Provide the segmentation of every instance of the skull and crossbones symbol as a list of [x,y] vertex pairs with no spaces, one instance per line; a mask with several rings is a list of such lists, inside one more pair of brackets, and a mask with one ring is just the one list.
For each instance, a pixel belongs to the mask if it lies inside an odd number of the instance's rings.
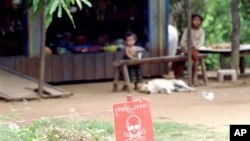
[[131,115],[126,121],[126,125],[128,132],[126,132],[124,133],[124,137],[128,138],[125,140],[128,141],[145,141],[145,137],[141,135],[145,134],[145,129],[141,129],[141,120],[138,116],[134,115]]

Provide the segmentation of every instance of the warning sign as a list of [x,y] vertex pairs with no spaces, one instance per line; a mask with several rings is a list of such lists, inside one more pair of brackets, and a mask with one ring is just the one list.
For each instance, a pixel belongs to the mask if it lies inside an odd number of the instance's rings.
[[153,130],[151,115],[150,103],[148,100],[142,99],[143,100],[136,101],[132,101],[124,103],[116,104],[113,105],[114,119],[116,137],[116,141],[154,141],[154,137]]

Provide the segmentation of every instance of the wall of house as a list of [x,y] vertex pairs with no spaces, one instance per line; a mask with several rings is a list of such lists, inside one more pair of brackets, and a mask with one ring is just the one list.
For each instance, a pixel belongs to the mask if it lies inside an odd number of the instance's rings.
[[[117,52],[115,53],[108,53],[86,54],[76,54],[54,55],[50,55],[46,57],[45,81],[54,83],[58,82],[79,81],[107,80],[113,79],[114,71],[113,63],[115,60],[119,60],[123,58],[123,52]],[[33,57],[31,58],[23,56],[14,56],[12,57],[0,57],[0,67],[6,67],[17,72],[31,77],[37,79],[39,78],[39,57]],[[153,75],[150,69],[150,65],[142,65],[143,73],[143,77],[149,77]],[[142,56],[149,57],[151,53],[147,52]],[[160,75],[162,74],[157,74]]]

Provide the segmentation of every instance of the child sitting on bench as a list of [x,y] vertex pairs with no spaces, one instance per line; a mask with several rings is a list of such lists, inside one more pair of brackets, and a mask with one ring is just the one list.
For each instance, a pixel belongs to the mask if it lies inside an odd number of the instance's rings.
[[[199,14],[192,14],[192,21],[191,38],[192,56],[193,63],[192,72],[192,80],[194,85],[198,85],[197,73],[199,61],[199,48],[203,46],[204,44],[205,39],[205,35],[204,31],[201,27],[201,26],[203,19]],[[188,49],[187,40],[187,28],[185,29],[180,42],[181,50],[182,50],[181,52],[177,52],[177,54],[187,54],[187,47]],[[184,64],[181,62],[179,62],[174,64],[174,71],[175,77],[176,79],[180,78],[183,72],[184,67],[185,63]]]

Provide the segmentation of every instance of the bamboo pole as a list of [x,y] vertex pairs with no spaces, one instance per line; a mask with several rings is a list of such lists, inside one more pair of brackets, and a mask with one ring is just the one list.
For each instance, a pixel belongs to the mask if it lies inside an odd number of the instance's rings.
[[192,85],[192,57],[191,59],[192,55],[191,57],[192,53],[192,49],[191,44],[192,43],[191,38],[191,0],[187,0],[187,16],[188,14],[187,19],[188,17],[187,22],[188,28],[187,33],[187,37],[188,53],[188,85]]
[[38,94],[41,96],[43,93],[44,80],[45,68],[45,42],[46,34],[45,36],[46,31],[45,24],[45,13],[44,6],[41,10],[40,14],[41,20],[41,28],[42,32],[41,39],[40,56],[39,69],[39,79],[38,90]]

